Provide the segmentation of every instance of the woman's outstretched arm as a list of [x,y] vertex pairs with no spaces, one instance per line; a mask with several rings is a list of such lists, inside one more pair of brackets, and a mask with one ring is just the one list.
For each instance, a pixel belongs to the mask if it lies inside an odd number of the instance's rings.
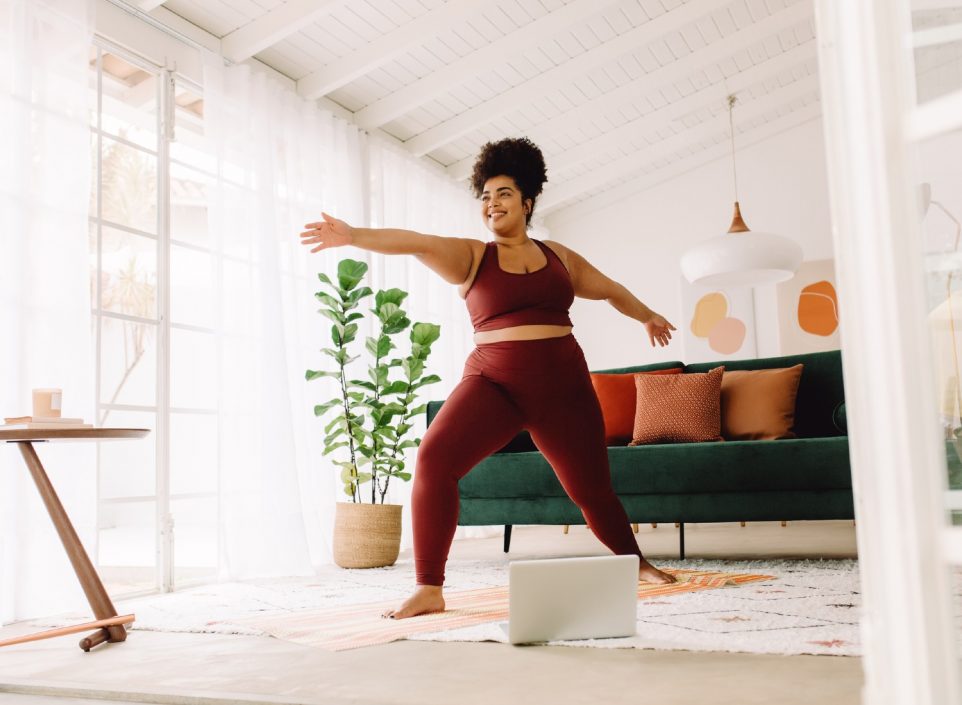
[[323,249],[348,245],[383,254],[411,254],[449,283],[460,284],[466,280],[471,269],[473,252],[469,239],[424,234],[411,230],[387,228],[355,228],[342,221],[322,212],[324,220],[304,225],[308,230],[300,234],[302,245],[313,245],[312,253]]
[[655,312],[637,298],[626,287],[603,274],[582,256],[569,248],[563,246],[576,297],[597,300],[605,300],[619,312],[644,324],[653,347],[657,343],[662,346],[669,345],[672,331],[677,329],[663,317]]

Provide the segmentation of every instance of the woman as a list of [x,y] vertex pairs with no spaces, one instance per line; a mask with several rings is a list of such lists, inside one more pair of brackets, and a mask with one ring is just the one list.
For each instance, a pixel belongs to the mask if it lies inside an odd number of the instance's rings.
[[445,609],[442,590],[446,560],[456,527],[459,508],[457,481],[487,456],[503,447],[520,431],[526,428],[597,537],[616,554],[636,554],[640,560],[640,582],[673,583],[675,578],[653,567],[642,555],[621,502],[612,489],[601,411],[581,347],[573,336],[568,310],[575,296],[606,300],[619,311],[643,324],[652,345],[667,345],[675,327],[635,298],[625,287],[605,276],[574,251],[556,242],[535,240],[526,235],[536,201],[547,178],[542,151],[525,137],[485,144],[473,168],[472,187],[480,201],[482,218],[494,237],[488,244],[476,239],[427,235],[405,230],[355,228],[324,213],[324,221],[308,224],[301,241],[313,251],[347,245],[385,254],[412,254],[449,283],[458,285],[472,319],[476,347],[466,360],[462,377],[423,436],[418,452],[412,497],[416,591],[397,609],[384,612],[383,617],[404,618]]

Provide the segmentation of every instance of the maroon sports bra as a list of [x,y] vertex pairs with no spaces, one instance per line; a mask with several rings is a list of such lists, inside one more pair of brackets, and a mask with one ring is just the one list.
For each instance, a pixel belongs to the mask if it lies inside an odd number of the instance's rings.
[[541,269],[526,273],[515,273],[502,270],[498,262],[497,243],[493,241],[488,242],[474,279],[465,296],[465,300],[475,332],[499,329],[519,325],[542,324],[572,326],[568,311],[574,299],[574,289],[567,269],[556,253],[537,239],[531,238],[541,248],[547,259],[547,264]]

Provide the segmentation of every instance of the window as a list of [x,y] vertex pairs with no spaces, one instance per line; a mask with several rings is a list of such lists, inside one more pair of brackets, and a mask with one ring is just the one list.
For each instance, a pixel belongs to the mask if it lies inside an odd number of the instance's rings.
[[[217,566],[217,410],[215,389],[212,273],[218,264],[208,238],[207,211],[210,159],[203,154],[203,99],[198,86],[98,39],[90,54],[91,144],[94,162],[90,208],[89,246],[97,386],[97,424],[106,426],[151,428],[152,433],[144,443],[101,443],[98,459],[98,540],[95,558],[111,595],[142,592],[210,578]],[[167,105],[174,121],[169,131],[162,119]]]

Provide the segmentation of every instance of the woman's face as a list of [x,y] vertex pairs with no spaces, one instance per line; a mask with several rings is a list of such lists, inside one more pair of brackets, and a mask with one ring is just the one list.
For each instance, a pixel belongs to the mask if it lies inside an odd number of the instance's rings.
[[501,175],[488,179],[485,183],[481,196],[482,216],[487,228],[496,234],[506,234],[519,229],[523,231],[526,227],[526,213],[525,208],[530,208],[531,200],[527,199],[522,203],[522,195],[520,190],[512,177]]

